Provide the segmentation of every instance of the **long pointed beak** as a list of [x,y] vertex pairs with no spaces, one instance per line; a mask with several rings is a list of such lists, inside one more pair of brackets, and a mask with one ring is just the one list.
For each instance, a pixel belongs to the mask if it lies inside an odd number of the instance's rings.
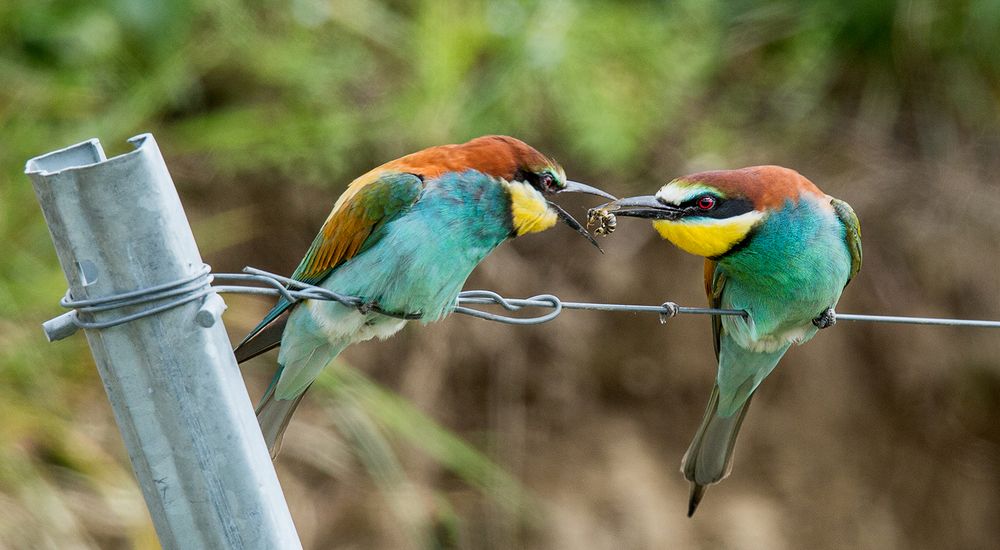
[[604,252],[594,237],[583,226],[564,209],[557,204],[551,201],[547,201],[549,205],[555,210],[558,218],[571,228],[583,236],[603,253]]
[[[557,204],[551,201],[547,201],[550,206],[556,211],[558,218],[572,229],[583,236],[603,253],[603,251],[591,233],[564,209]],[[615,200],[616,197],[600,189],[578,182],[566,180],[564,187],[555,193],[582,193],[594,195]]]
[[560,189],[557,193],[564,193],[568,192],[583,193],[594,195],[614,200],[617,198],[603,190],[578,182],[566,180],[564,188]]
[[623,198],[591,209],[589,212],[602,211],[620,216],[625,216],[657,220],[676,220],[682,217],[684,212],[682,209],[667,205],[659,201],[652,195]]

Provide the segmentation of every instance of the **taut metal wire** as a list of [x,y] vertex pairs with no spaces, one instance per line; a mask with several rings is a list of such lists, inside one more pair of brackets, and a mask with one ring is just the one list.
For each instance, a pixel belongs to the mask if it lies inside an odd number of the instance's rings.
[[[42,324],[50,341],[65,338],[80,328],[102,330],[161,312],[213,293],[233,293],[275,296],[292,303],[304,300],[324,300],[337,302],[365,313],[372,312],[403,319],[416,320],[421,318],[421,312],[400,312],[385,310],[376,303],[250,267],[244,268],[244,273],[212,273],[206,264],[193,275],[177,282],[93,300],[74,300],[68,294],[60,304],[73,310]],[[521,299],[507,298],[495,292],[486,290],[461,291],[454,307],[453,312],[491,321],[522,326],[542,324],[553,320],[565,310],[576,310],[657,314],[661,324],[678,315],[722,315],[747,316],[742,310],[682,306],[670,301],[657,305],[646,305],[565,301],[552,294],[543,294]],[[834,318],[839,321],[989,328],[1000,328],[999,320],[983,320],[837,313]],[[497,305],[512,313],[527,308],[547,308],[553,310],[537,316],[515,317],[491,313],[472,306]],[[144,309],[99,322],[79,318],[84,315],[121,308],[131,308],[148,304],[153,304]],[[212,285],[212,281],[224,281],[237,284]],[[209,304],[205,308],[218,308],[219,304]],[[249,286],[256,283],[265,286]]]
[[[700,315],[724,315],[747,316],[743,310],[680,306],[672,302],[665,302],[659,305],[647,305],[564,301],[552,294],[544,294],[522,299],[506,298],[495,292],[484,290],[472,290],[460,292],[454,312],[492,321],[516,325],[534,325],[551,321],[565,310],[577,310],[658,314],[662,323],[679,314]],[[216,291],[255,294],[280,295],[291,302],[297,299],[324,299],[337,301],[347,306],[365,308],[360,298],[344,296],[329,290],[307,284],[251,267],[246,267],[243,274],[215,274],[216,280],[251,281],[266,284],[271,288],[236,286],[215,286]],[[839,321],[990,328],[1000,328],[1000,320],[980,320],[837,313],[835,317]],[[509,311],[518,311],[524,308],[551,308],[551,312],[535,317],[514,317],[499,315],[469,307],[475,305],[498,305]],[[379,311],[374,305],[369,305],[369,310],[409,319],[420,319],[420,312],[400,313]],[[286,289],[283,285],[288,285],[293,289]]]

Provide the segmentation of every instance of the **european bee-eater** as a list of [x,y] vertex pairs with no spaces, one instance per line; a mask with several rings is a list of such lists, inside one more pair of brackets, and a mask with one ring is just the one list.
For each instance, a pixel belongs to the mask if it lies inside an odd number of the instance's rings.
[[298,403],[322,369],[349,345],[376,337],[387,338],[401,329],[409,318],[426,323],[443,318],[452,310],[462,286],[476,265],[507,238],[547,230],[561,220],[597,244],[581,225],[547,197],[564,192],[580,192],[615,198],[598,189],[566,179],[563,167],[526,144],[507,136],[484,136],[463,144],[432,147],[387,163],[354,180],[336,202],[325,223],[291,278],[362,299],[365,305],[357,309],[329,301],[309,300],[293,304],[282,299],[234,350],[240,363],[280,344],[277,371],[257,410],[257,417],[272,457],[277,453],[283,433]]
[[835,321],[834,308],[845,286],[860,270],[862,255],[859,220],[848,203],[829,197],[798,172],[777,166],[760,166],[734,170],[705,172],[675,179],[659,189],[655,196],[642,196],[622,199],[592,210],[592,217],[613,220],[613,215],[649,218],[660,235],[686,252],[705,257],[705,287],[711,307],[746,311],[746,316],[712,316],[718,372],[705,416],[682,461],[682,472],[692,484],[688,515],[693,515],[708,485],[719,482],[730,473],[735,442],[755,389],[773,369],[792,343],[802,344]]

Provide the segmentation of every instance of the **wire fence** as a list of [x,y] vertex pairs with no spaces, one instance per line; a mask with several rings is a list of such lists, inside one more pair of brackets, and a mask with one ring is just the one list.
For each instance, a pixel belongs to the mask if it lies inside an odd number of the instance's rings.
[[[403,319],[416,320],[421,318],[421,312],[400,312],[383,309],[379,304],[251,267],[244,268],[244,273],[211,273],[210,266],[204,265],[197,273],[181,280],[144,289],[91,300],[74,300],[68,293],[59,304],[73,310],[42,325],[50,340],[62,339],[79,329],[101,329],[119,325],[176,307],[213,293],[232,293],[275,296],[290,303],[306,300],[334,301],[366,313],[372,312]],[[461,292],[453,309],[454,313],[506,324],[527,326],[549,322],[566,310],[575,310],[656,314],[662,324],[678,315],[726,315],[747,317],[747,313],[742,310],[682,306],[670,301],[655,305],[605,303],[565,301],[552,294],[542,294],[526,298],[508,298],[489,290],[471,290]],[[836,321],[990,328],[1000,328],[1000,320],[988,320],[836,313]],[[535,316],[511,316],[494,313],[473,307],[492,305],[513,312],[534,308],[552,310]],[[99,321],[79,317],[122,309],[122,315]],[[211,284],[222,281],[229,284]],[[207,302],[205,307],[214,307]]]
[[[746,317],[747,313],[742,310],[682,306],[669,301],[656,305],[602,303],[565,301],[552,294],[544,294],[522,299],[506,298],[495,292],[486,290],[472,290],[460,292],[454,312],[487,320],[515,325],[535,325],[553,320],[564,310],[643,313],[657,314],[662,322],[678,315],[726,315]],[[360,307],[361,299],[354,297],[345,297],[329,290],[306,284],[248,266],[243,274],[218,274],[214,277],[221,281],[235,276],[241,280],[254,281],[270,285],[281,294],[286,295],[282,283],[303,289],[307,293],[302,298],[315,299],[331,299],[351,306]],[[1000,328],[1000,320],[982,320],[863,314],[835,313],[838,321],[872,322],[883,323],[948,326],[962,326],[986,328]],[[533,317],[514,317],[499,315],[468,307],[472,305],[497,305],[509,311],[518,311],[527,307],[553,309],[549,313]],[[223,287],[216,287],[217,291],[245,293],[248,287]],[[397,317],[415,319],[419,318],[419,314],[382,312]],[[254,294],[270,294],[273,292],[256,292],[273,289],[256,288]],[[279,285],[273,286],[276,281]]]

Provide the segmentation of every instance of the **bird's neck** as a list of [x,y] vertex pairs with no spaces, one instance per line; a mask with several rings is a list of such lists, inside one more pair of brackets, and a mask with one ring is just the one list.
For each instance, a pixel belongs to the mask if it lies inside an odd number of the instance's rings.
[[745,242],[718,258],[719,265],[731,276],[739,277],[749,282],[756,281],[767,287],[789,287],[798,285],[815,274],[818,265],[825,264],[831,248],[837,246],[843,247],[835,218],[816,201],[809,198],[802,198],[796,202],[788,200],[782,208],[771,212],[756,226]]
[[453,243],[458,247],[477,251],[484,246],[490,250],[515,232],[511,219],[508,195],[503,185],[497,180],[486,178],[474,170],[461,173],[450,173],[434,180],[428,186],[418,208],[425,211],[435,220],[432,224],[438,229],[436,239]]
[[555,212],[549,208],[548,204],[543,195],[528,183],[516,181],[510,181],[503,184],[510,196],[510,218],[515,234],[519,236],[524,234],[544,231],[554,226],[557,222],[558,218]]

